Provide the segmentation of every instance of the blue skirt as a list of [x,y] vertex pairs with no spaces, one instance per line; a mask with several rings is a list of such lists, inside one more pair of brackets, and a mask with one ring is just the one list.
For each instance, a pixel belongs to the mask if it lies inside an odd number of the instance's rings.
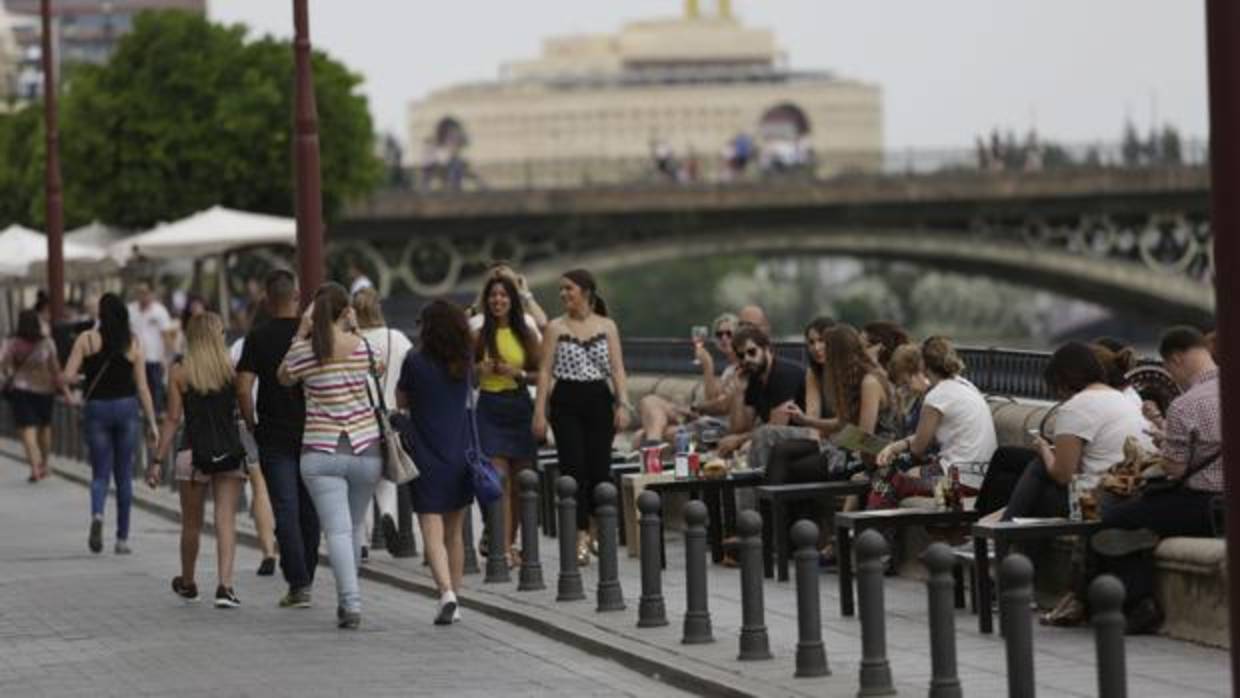
[[477,405],[477,415],[479,435],[483,452],[488,456],[521,461],[533,461],[538,453],[532,430],[533,402],[525,388],[501,392],[480,392]]

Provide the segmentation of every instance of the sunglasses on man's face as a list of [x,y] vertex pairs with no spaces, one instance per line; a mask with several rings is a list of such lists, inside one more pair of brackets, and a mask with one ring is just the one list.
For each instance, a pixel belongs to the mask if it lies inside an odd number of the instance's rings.
[[747,358],[759,358],[761,351],[758,347],[749,347],[743,352],[743,356]]
[[715,338],[720,339],[731,338],[733,335],[732,331],[728,330],[719,330],[715,332]]

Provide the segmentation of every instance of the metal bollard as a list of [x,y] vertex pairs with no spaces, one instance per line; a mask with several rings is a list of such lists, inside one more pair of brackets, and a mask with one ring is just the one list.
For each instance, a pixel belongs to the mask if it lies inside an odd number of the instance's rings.
[[413,529],[413,517],[410,485],[397,485],[397,519],[398,541],[394,556],[398,558],[414,557],[417,553],[416,540]]
[[1019,554],[1010,554],[1003,561],[999,570],[1001,584],[1000,601],[1000,613],[1006,648],[1009,698],[1031,698],[1035,695],[1031,606],[1033,595],[1032,581],[1034,572],[1032,564],[1028,558]]
[[884,570],[883,556],[888,553],[888,546],[882,534],[869,528],[857,537],[855,547],[857,562],[857,590],[859,613],[861,624],[862,653],[859,696],[878,696],[895,694],[890,667],[887,657],[885,633]]
[[576,495],[578,487],[576,480],[570,476],[561,476],[556,483],[558,498],[559,529],[561,533],[559,539],[560,571],[559,570],[557,601],[573,601],[585,599],[581,575],[577,563],[575,535],[568,535],[577,529],[577,508]]
[[657,493],[648,490],[642,492],[638,498],[637,504],[640,512],[641,568],[641,595],[639,603],[639,612],[638,627],[658,627],[668,625],[661,587],[662,562],[661,499]]
[[797,603],[798,637],[795,661],[795,677],[814,677],[830,675],[825,647],[822,639],[818,560],[819,554],[817,543],[819,534],[818,526],[810,520],[802,520],[794,524],[790,533],[790,541],[795,551],[795,572]]
[[539,557],[538,509],[539,505],[539,475],[531,469],[525,469],[518,476],[518,483],[520,490],[520,503],[522,550],[522,562],[518,577],[518,591],[531,591],[545,589],[542,567]]
[[1094,626],[1097,652],[1099,698],[1125,698],[1127,694],[1125,644],[1124,640],[1125,620],[1123,609],[1126,593],[1122,582],[1114,576],[1104,575],[1094,579],[1089,588],[1089,598],[1091,613],[1091,621]]
[[478,574],[480,570],[473,529],[473,504],[472,502],[464,508],[463,533],[463,574]]
[[708,608],[708,601],[706,555],[706,524],[708,516],[707,507],[703,502],[695,500],[688,503],[684,510],[685,530],[686,578],[686,590],[687,600],[683,626],[682,644],[702,644],[714,642],[711,618]]
[[484,583],[506,583],[512,581],[506,556],[507,526],[504,510],[505,504],[505,498],[500,498],[484,510],[487,518],[487,526],[489,531]]
[[930,683],[929,698],[960,698],[963,694],[957,671],[955,624],[955,576],[956,562],[954,554],[946,544],[934,543],[923,553],[922,558],[930,573],[927,581],[932,679]]
[[607,481],[596,485],[594,492],[595,516],[598,539],[599,576],[597,586],[597,612],[623,611],[626,607],[618,572],[617,548],[618,544],[618,517],[617,502],[618,494],[615,486]]
[[740,513],[737,520],[737,531],[739,535],[738,552],[741,579],[742,619],[739,660],[761,660],[772,659],[767,631],[764,621],[764,608],[762,544],[761,538],[762,518],[756,511],[747,510]]

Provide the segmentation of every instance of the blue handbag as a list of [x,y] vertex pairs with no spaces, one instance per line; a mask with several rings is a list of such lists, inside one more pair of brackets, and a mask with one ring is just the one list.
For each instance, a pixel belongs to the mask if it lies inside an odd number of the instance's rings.
[[475,496],[481,506],[487,506],[499,500],[503,495],[503,488],[500,476],[483,452],[481,447],[476,415],[476,398],[473,377],[473,371],[471,366],[466,384],[467,395],[466,408],[470,438],[465,449],[466,462]]

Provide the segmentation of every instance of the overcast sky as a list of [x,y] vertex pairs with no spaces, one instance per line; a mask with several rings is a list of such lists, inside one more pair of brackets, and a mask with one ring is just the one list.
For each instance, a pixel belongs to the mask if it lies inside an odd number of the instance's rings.
[[[884,92],[885,142],[891,148],[969,145],[975,135],[996,126],[1024,131],[1034,124],[1044,137],[1073,142],[1117,140],[1126,116],[1146,130],[1153,119],[1177,125],[1188,136],[1206,136],[1208,129],[1203,1],[1193,0],[733,0],[738,14],[747,25],[772,28],[795,69],[825,69],[880,85]],[[494,78],[502,61],[537,55],[542,38],[555,34],[616,31],[625,21],[680,14],[682,1],[672,0],[310,0],[312,42],[366,77],[365,89],[378,127],[406,140],[404,118],[407,102],[436,88],[462,81]],[[209,0],[212,19],[249,24],[258,34],[292,35],[290,0]]]

